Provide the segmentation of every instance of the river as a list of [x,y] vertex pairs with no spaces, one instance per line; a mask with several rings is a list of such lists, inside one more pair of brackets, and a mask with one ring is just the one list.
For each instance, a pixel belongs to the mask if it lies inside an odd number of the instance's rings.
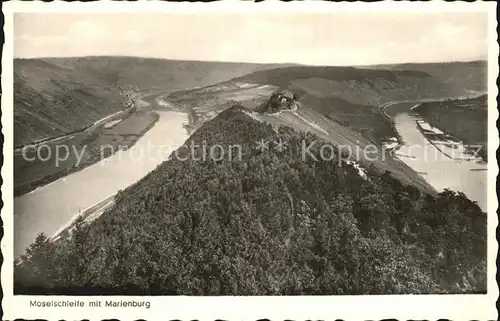
[[78,213],[87,209],[131,185],[143,177],[168,158],[170,152],[176,149],[186,141],[189,136],[183,126],[189,121],[186,113],[171,111],[156,111],[160,116],[154,127],[147,132],[128,150],[119,151],[112,156],[72,174],[14,199],[14,257],[18,257],[41,231],[50,237],[73,220]]
[[[393,116],[395,127],[404,142],[395,153],[396,157],[411,167],[417,172],[421,174],[423,178],[437,190],[441,191],[445,188],[462,192],[475,202],[486,212],[487,202],[486,196],[487,192],[487,164],[477,159],[472,160],[458,159],[465,156],[460,152],[462,145],[458,144],[457,148],[451,148],[439,145],[439,149],[427,139],[418,127],[417,121],[426,124],[421,117],[409,111],[399,109],[395,106],[394,110],[399,110]],[[453,156],[453,158],[448,157],[447,155]]]
[[[167,158],[170,153],[184,143],[189,136],[183,126],[189,121],[186,113],[171,111],[157,111],[160,116],[154,127],[144,134],[131,149],[117,152],[112,156],[82,170],[14,199],[14,242],[15,246],[14,254],[17,258],[39,233],[43,232],[50,237],[73,220],[78,213],[102,201],[139,180]],[[393,105],[391,116],[394,120],[396,129],[404,142],[395,153],[397,157],[418,172],[435,188],[440,191],[446,188],[462,192],[478,203],[482,209],[486,211],[486,198],[487,164],[475,161],[450,159],[426,139],[416,124],[421,118],[411,113],[409,107]]]

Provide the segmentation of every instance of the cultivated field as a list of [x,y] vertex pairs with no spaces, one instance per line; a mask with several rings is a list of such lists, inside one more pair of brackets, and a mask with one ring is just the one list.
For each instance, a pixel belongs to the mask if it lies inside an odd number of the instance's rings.
[[176,92],[171,94],[166,97],[167,101],[183,107],[183,108],[189,112],[189,116],[190,124],[188,129],[192,132],[207,121],[213,118],[222,111],[236,105],[240,105],[250,109],[254,109],[266,102],[272,94],[278,87],[267,85],[238,82],[225,82],[216,85],[184,91]]

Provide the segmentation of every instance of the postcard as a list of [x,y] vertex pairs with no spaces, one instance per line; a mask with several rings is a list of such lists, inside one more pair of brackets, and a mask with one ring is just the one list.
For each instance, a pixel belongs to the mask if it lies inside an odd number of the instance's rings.
[[5,3],[1,121],[4,140],[2,174],[2,279],[4,319],[22,319],[219,320],[350,320],[411,319],[496,320],[497,197],[496,190],[498,134],[496,105],[498,68],[496,3],[333,3],[323,2],[273,3],[224,2],[206,4],[141,1],[125,3],[100,1],[91,3]]

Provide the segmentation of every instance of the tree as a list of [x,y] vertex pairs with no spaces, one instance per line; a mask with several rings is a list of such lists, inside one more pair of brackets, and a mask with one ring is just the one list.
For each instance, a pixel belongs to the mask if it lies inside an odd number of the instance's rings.
[[23,280],[23,284],[27,286],[51,286],[51,281],[50,268],[52,260],[53,247],[50,242],[49,238],[43,233],[40,233],[35,240],[26,250],[26,254],[22,255],[20,258],[21,263],[16,268],[18,279]]

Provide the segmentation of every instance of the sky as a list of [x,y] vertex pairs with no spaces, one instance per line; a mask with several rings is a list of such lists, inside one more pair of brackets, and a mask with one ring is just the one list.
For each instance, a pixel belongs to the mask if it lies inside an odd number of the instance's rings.
[[466,61],[487,58],[487,13],[347,13],[276,13],[272,14],[254,13],[198,13],[194,14],[150,13],[16,13],[14,20],[14,56],[23,58],[34,57],[61,57],[99,55],[137,56],[172,59],[272,63],[296,63],[312,65],[359,65],[413,62]]

